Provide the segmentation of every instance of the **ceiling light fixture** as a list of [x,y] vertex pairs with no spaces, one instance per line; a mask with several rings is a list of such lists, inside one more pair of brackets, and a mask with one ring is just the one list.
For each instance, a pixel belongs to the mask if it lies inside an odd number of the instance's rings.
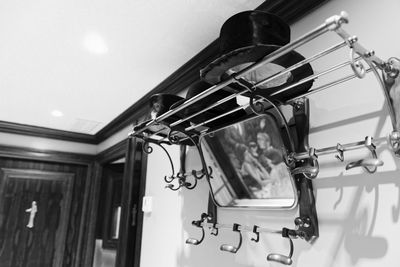
[[63,112],[62,112],[59,110],[53,110],[51,113],[52,116],[57,117],[62,117],[64,115]]
[[90,33],[89,33],[84,37],[83,44],[86,49],[90,52],[96,54],[104,54],[108,52],[108,47],[103,37],[101,36],[97,33],[92,32]]

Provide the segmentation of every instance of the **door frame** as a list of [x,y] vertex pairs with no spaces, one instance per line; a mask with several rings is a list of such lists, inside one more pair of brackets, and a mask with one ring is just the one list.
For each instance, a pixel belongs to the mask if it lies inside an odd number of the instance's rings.
[[[145,191],[147,160],[147,155],[142,151],[143,142],[135,137],[123,140],[100,153],[96,157],[94,171],[96,179],[94,180],[92,196],[91,199],[92,205],[89,225],[91,225],[91,236],[87,243],[88,250],[89,248],[91,253],[86,253],[86,257],[84,266],[92,266],[94,253],[95,241],[95,231],[98,212],[98,204],[100,199],[101,183],[101,179],[104,165],[121,158],[125,156],[125,162],[123,180],[123,185],[121,205],[121,213],[119,238],[117,248],[116,263],[115,267],[139,267],[141,250],[141,239],[143,223],[143,213],[140,208]],[[136,203],[136,214],[133,216],[133,210]],[[132,227],[132,221],[134,218],[136,227]]]

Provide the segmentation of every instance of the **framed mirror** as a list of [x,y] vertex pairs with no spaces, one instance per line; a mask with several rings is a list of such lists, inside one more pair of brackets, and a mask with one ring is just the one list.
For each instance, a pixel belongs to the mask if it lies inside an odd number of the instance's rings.
[[204,153],[206,164],[212,167],[213,171],[212,177],[209,182],[215,204],[220,207],[246,207],[272,209],[284,208],[289,209],[297,206],[297,190],[289,169],[285,162],[287,148],[281,134],[281,126],[272,114],[254,116],[224,128],[209,133],[201,138],[201,143]]

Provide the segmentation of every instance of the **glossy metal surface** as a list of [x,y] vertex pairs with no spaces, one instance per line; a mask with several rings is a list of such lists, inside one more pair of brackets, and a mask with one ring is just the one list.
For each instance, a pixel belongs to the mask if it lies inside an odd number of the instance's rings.
[[232,253],[236,253],[240,248],[242,244],[242,234],[240,228],[241,226],[238,224],[234,223],[232,227],[232,229],[234,232],[238,232],[239,236],[239,241],[238,245],[234,246],[235,245],[225,244],[221,245],[220,248],[221,251],[224,251]]
[[286,265],[291,265],[293,261],[292,260],[292,259],[287,256],[280,254],[274,254],[272,253],[268,255],[267,258],[268,261],[272,261],[280,263]]
[[289,255],[287,256],[281,254],[273,253],[272,253],[267,256],[267,260],[277,262],[286,265],[291,265],[293,261],[292,260],[293,253],[294,251],[294,247],[292,239],[290,237],[286,237],[289,239],[290,247]]
[[348,170],[357,167],[374,167],[383,166],[384,164],[385,163],[381,160],[373,158],[374,159],[364,159],[353,162],[350,163],[346,165],[346,170]]

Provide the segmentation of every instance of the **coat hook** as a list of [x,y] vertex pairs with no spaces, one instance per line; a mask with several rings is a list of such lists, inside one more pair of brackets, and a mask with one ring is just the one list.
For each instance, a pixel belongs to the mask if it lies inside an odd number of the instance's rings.
[[339,143],[337,143],[336,149],[339,154],[334,156],[336,157],[334,158],[336,158],[342,162],[344,161],[344,147]]
[[193,238],[189,238],[186,240],[186,244],[194,245],[198,245],[204,240],[205,234],[204,227],[202,225],[203,221],[201,220],[197,220],[199,221],[192,221],[192,225],[197,226],[195,227],[201,228],[202,232],[202,235],[200,239]]
[[201,215],[201,219],[196,221],[192,221],[192,225],[197,226],[195,227],[201,228],[202,232],[202,235],[200,239],[192,238],[188,238],[186,241],[187,244],[195,245],[199,245],[204,239],[205,235],[205,232],[203,224],[205,220],[210,220],[212,219],[211,216],[206,213],[202,213]]
[[[363,167],[367,172],[372,173],[376,172],[376,170],[378,166],[381,166],[385,163],[381,160],[377,159],[373,158],[374,159],[364,159],[353,162],[350,163],[346,165],[346,170],[357,167]],[[369,167],[373,167],[373,169],[369,169]]]
[[379,160],[377,157],[376,150],[376,146],[373,144],[372,139],[374,139],[370,136],[365,137],[365,142],[364,144],[370,151],[372,155],[372,158],[368,159],[362,159],[354,162],[350,162],[350,163],[346,165],[346,170],[348,170],[355,167],[362,167],[369,173],[375,173],[377,169],[378,166],[382,166],[384,164],[383,161]]
[[240,230],[239,229],[239,224],[234,223],[233,226],[232,230],[239,233],[239,242],[237,246],[229,245],[230,244],[225,244],[221,245],[220,250],[228,252],[235,253],[240,249],[242,242],[242,234]]
[[256,236],[256,238],[251,238],[251,240],[257,243],[258,241],[259,243],[259,238],[260,234],[258,230],[260,228],[256,225],[254,225],[253,228],[253,232]]
[[287,238],[289,239],[290,247],[290,251],[288,256],[287,256],[280,254],[274,253],[268,254],[267,259],[268,261],[272,261],[280,263],[286,265],[291,265],[293,261],[292,260],[293,253],[294,251],[294,247],[293,242],[289,235],[289,229],[285,228],[283,228],[282,231],[282,237]]

